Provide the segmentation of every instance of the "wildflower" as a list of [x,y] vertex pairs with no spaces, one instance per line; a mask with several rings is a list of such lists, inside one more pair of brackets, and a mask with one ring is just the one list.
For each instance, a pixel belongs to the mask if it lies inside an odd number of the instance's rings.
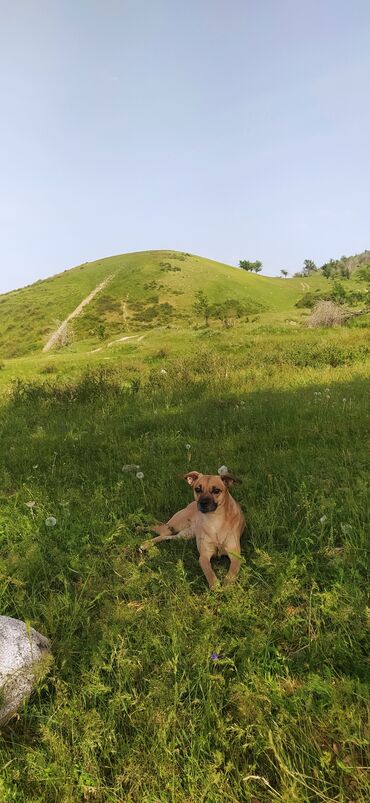
[[48,527],[53,527],[56,525],[57,521],[55,517],[53,516],[48,516],[45,520],[45,525]]
[[136,477],[140,480],[142,480],[144,477],[144,473],[142,471],[138,471],[136,474]]
[[163,368],[160,370],[160,374],[162,375],[166,375],[167,374],[167,370]]
[[320,523],[323,524],[326,522],[327,518],[328,517],[324,514],[320,519]]
[[228,467],[224,465],[222,465],[218,470],[218,474],[221,475],[228,473]]
[[215,652],[212,652],[211,656],[211,660],[216,661],[219,659],[219,655]]

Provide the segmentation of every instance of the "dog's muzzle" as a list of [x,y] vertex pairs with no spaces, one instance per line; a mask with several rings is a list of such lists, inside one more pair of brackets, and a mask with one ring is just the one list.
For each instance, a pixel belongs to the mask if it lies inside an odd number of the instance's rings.
[[206,498],[204,499],[200,499],[197,503],[198,510],[203,513],[206,513],[215,511],[217,507],[217,505],[213,499],[211,498]]

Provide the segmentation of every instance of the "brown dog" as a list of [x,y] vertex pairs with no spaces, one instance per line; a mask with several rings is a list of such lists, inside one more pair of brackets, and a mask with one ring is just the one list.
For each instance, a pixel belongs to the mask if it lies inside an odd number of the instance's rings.
[[159,534],[152,539],[142,544],[141,549],[146,550],[151,544],[173,539],[189,539],[195,536],[199,555],[199,562],[211,589],[217,582],[217,578],[211,566],[211,558],[215,556],[227,555],[230,559],[230,567],[225,580],[227,584],[235,580],[240,568],[240,538],[245,527],[245,520],[239,505],[229,493],[229,486],[240,480],[228,473],[217,475],[204,475],[196,471],[192,471],[185,475],[186,482],[193,488],[195,500],[186,507],[178,512],[166,524],[156,525],[151,528]]

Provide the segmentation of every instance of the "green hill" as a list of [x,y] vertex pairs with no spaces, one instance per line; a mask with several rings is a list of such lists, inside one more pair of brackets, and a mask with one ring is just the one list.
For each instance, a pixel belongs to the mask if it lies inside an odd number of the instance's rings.
[[148,251],[115,256],[82,265],[26,287],[0,296],[0,356],[7,358],[41,352],[51,335],[88,295],[104,282],[108,282],[65,328],[63,336],[55,345],[72,351],[91,350],[114,339],[164,326],[179,330],[201,322],[201,316],[195,314],[193,307],[197,292],[202,291],[208,300],[214,325],[227,325],[228,319],[238,319],[251,324],[271,323],[280,324],[293,315],[299,320],[305,313],[294,306],[308,289],[317,292],[328,288],[328,283],[320,273],[308,278],[281,279],[254,275],[227,265],[189,254],[169,251]]

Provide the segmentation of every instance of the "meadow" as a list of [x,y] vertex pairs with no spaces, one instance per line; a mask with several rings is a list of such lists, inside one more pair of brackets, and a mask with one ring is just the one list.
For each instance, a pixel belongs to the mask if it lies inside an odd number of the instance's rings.
[[[364,803],[370,796],[368,748],[369,657],[368,558],[369,508],[369,345],[367,328],[316,331],[281,329],[279,314],[275,327],[256,322],[224,329],[208,328],[153,331],[143,342],[88,355],[77,350],[7,360],[0,372],[0,564],[2,613],[24,619],[51,639],[54,661],[50,672],[22,710],[0,733],[0,800],[21,803],[196,803],[258,803],[262,801]],[[181,476],[190,468],[213,473],[223,463],[244,480],[234,491],[248,520],[239,581],[231,588],[210,592],[200,569],[195,542],[167,542],[141,555],[139,548],[153,520],[164,520],[192,498]],[[226,574],[225,559],[215,562],[220,579]],[[126,466],[140,465],[141,478]]]

